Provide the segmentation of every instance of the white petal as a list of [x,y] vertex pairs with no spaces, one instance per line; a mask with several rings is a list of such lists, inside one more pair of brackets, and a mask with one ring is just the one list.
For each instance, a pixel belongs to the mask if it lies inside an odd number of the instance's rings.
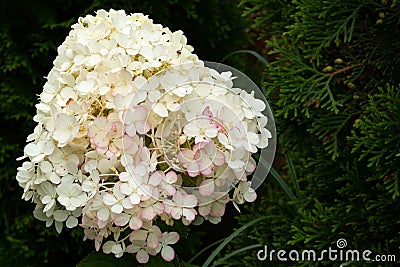
[[152,106],[152,110],[158,115],[162,117],[167,117],[168,115],[168,111],[164,104],[160,103],[157,103]]
[[25,146],[24,151],[27,155],[33,157],[39,155],[41,152],[37,146],[36,144],[30,143]]
[[117,198],[116,200],[115,196],[112,195],[108,193],[103,196],[103,201],[106,205],[110,205],[110,206],[115,204],[117,202]]
[[73,216],[69,216],[66,222],[66,226],[69,228],[72,228],[77,226],[78,224],[78,220],[77,218]]
[[217,136],[218,132],[218,130],[214,127],[209,127],[205,129],[205,135],[210,138],[213,138]]
[[67,218],[69,213],[67,211],[63,210],[56,210],[53,214],[55,220],[61,222],[65,221]]
[[109,217],[110,213],[108,208],[103,207],[102,209],[101,207],[101,209],[97,211],[97,216],[99,220],[103,221],[107,221]]
[[116,204],[112,206],[111,211],[117,214],[123,213],[122,212],[123,210],[123,206],[119,204]]

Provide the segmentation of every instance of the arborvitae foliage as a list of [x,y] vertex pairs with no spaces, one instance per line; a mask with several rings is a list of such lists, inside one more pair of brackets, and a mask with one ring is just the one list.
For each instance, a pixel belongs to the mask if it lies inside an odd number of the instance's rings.
[[56,56],[56,49],[66,37],[72,24],[77,22],[78,17],[90,14],[99,9],[123,9],[128,13],[137,12],[147,14],[156,22],[168,27],[172,30],[183,30],[188,39],[188,43],[195,47],[195,52],[204,60],[218,61],[231,51],[239,49],[248,42],[244,31],[247,25],[235,1],[225,0],[178,0],[156,1],[116,0],[51,0],[30,1],[14,0],[12,1],[0,1],[0,115],[2,119],[0,142],[0,199],[0,226],[1,230],[0,241],[0,266],[67,266],[76,264],[88,251],[94,249],[90,242],[83,242],[80,230],[70,231],[57,235],[53,228],[46,228],[44,224],[32,217],[33,206],[21,199],[22,191],[15,179],[16,169],[19,164],[15,159],[23,154],[26,137],[33,129],[32,117],[35,113],[35,104],[45,82],[44,78],[48,73]]
[[[397,1],[381,0],[351,0],[333,1],[311,0],[277,1],[243,0],[242,5],[248,9],[247,15],[255,18],[254,28],[262,28],[260,37],[268,40],[271,63],[267,68],[267,97],[275,112],[280,141],[284,152],[290,155],[297,173],[300,190],[295,200],[287,201],[282,191],[274,185],[266,183],[261,190],[258,202],[248,208],[246,218],[240,217],[239,222],[244,223],[254,218],[268,214],[282,216],[277,219],[264,220],[247,233],[247,237],[236,241],[232,250],[256,243],[267,245],[269,249],[323,250],[330,246],[335,249],[337,240],[344,237],[347,241],[347,249],[371,250],[374,254],[396,254],[397,264],[400,260],[399,249],[400,214],[399,181],[400,151],[400,67],[400,5]],[[258,261],[255,254],[246,252],[235,258],[235,263],[250,266],[263,266],[267,263]],[[341,262],[291,262],[291,265],[319,265],[338,266]],[[281,171],[293,190],[292,175],[284,167]],[[287,2],[281,9],[272,7],[278,2]],[[365,266],[367,262],[355,262],[350,266]],[[396,266],[392,261],[381,265]]]

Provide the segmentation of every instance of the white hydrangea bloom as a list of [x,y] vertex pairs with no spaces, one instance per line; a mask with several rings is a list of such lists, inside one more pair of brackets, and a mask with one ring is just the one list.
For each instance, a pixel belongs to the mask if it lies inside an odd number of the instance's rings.
[[[106,10],[79,19],[63,43],[57,50],[58,54],[41,93],[34,120],[38,124],[29,136],[21,159],[26,159],[18,169],[16,178],[23,191],[22,199],[35,202],[34,217],[61,232],[64,226],[68,228],[83,227],[86,239],[94,240],[96,249],[120,257],[125,253],[135,253],[139,263],[146,263],[150,256],[160,253],[165,261],[173,260],[175,253],[171,246],[179,240],[177,232],[162,232],[156,223],[159,219],[171,226],[179,219],[186,225],[200,223],[207,220],[213,223],[220,222],[229,201],[235,205],[256,200],[256,195],[246,177],[255,170],[255,162],[250,155],[265,147],[272,136],[267,127],[267,119],[263,114],[266,104],[241,88],[233,88],[234,78],[231,72],[219,72],[206,66],[194,53],[182,31],[173,32],[140,13],[128,14],[121,10]],[[235,192],[228,192],[234,186]]]

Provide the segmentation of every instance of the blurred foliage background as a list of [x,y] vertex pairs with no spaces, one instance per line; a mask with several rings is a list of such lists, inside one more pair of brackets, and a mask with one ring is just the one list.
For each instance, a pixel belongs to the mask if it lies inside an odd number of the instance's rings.
[[[203,248],[215,241],[227,236],[240,226],[268,214],[234,238],[211,265],[236,266],[294,265],[299,266],[338,266],[344,262],[262,262],[257,260],[254,245],[268,245],[268,249],[307,249],[322,250],[330,246],[335,248],[338,238],[346,238],[349,249],[370,250],[377,254],[395,254],[400,261],[400,217],[399,194],[400,137],[400,3],[395,0],[350,0],[334,1],[312,0],[243,0],[239,2],[228,0],[170,0],[164,1],[108,0],[43,0],[29,1],[0,1],[0,110],[2,121],[0,140],[0,266],[74,266],[94,248],[91,242],[83,242],[79,229],[64,232],[60,235],[32,217],[33,207],[20,199],[22,192],[15,180],[16,169],[19,163],[14,160],[22,154],[26,136],[33,130],[32,117],[35,113],[35,104],[56,54],[56,49],[66,37],[70,27],[78,18],[99,9],[125,9],[127,13],[138,12],[147,14],[156,22],[175,30],[182,29],[201,60],[220,61],[233,51],[251,49],[266,58],[271,63],[265,65],[250,55],[243,52],[230,57],[228,63],[248,74],[266,90],[266,96],[275,113],[280,145],[277,154],[274,172],[258,191],[259,199],[239,214],[230,209],[220,225],[206,225],[191,229],[188,239],[182,240],[176,248],[180,260],[187,261]],[[212,247],[191,263],[201,264],[212,251]],[[364,266],[367,262],[346,262],[352,266]],[[399,262],[381,263],[395,267]],[[279,177],[284,183],[276,183]]]

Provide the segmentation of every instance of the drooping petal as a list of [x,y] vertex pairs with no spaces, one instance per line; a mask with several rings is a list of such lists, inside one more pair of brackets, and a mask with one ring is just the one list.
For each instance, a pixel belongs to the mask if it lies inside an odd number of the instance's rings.
[[148,262],[149,260],[149,256],[147,252],[144,250],[142,249],[138,251],[136,255],[136,258],[139,263],[143,263],[144,264]]
[[78,224],[78,220],[77,218],[73,216],[69,216],[66,222],[67,229],[68,228],[73,228],[77,226]]
[[172,247],[168,246],[164,246],[161,251],[161,255],[164,260],[169,262],[173,260],[175,256],[175,253]]
[[194,209],[190,209],[184,208],[183,211],[183,217],[189,221],[193,221],[195,218],[196,213],[197,213]]

